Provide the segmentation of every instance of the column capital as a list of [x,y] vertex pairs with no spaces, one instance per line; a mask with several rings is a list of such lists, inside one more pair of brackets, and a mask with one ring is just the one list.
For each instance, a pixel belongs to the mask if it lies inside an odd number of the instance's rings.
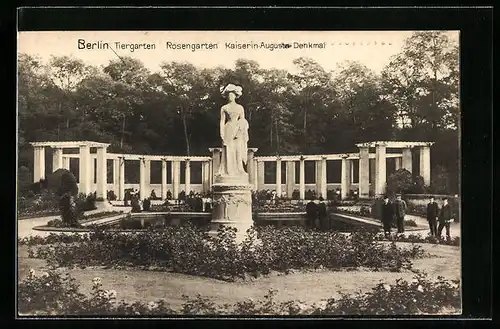
[[247,150],[255,152],[259,151],[258,150],[258,148],[247,148]]

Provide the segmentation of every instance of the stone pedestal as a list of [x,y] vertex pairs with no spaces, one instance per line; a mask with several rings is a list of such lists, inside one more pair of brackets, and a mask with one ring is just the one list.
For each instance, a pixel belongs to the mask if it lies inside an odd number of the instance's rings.
[[251,193],[253,185],[249,183],[248,174],[242,176],[235,177],[225,176],[216,176],[215,182],[213,186],[213,204],[212,219],[210,227],[210,235],[216,235],[217,231],[220,226],[229,226],[237,229],[237,242],[242,242],[246,235],[246,231],[253,226],[252,211],[252,198]]

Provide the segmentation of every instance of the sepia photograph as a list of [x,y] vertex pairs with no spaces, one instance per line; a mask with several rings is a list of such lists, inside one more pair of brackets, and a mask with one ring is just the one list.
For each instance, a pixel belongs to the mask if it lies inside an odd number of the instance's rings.
[[154,31],[20,31],[17,37],[17,305],[18,317],[110,316],[189,317],[197,316],[244,317],[440,316],[462,314],[461,213],[460,31],[456,30],[330,31]]

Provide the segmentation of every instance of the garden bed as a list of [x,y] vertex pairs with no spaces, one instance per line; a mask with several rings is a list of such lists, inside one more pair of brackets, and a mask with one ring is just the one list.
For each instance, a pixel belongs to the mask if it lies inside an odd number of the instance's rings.
[[[213,314],[231,314],[235,315],[256,314],[292,315],[297,314],[312,315],[381,314],[413,314],[460,313],[460,288],[456,278],[460,276],[460,266],[439,266],[435,258],[418,260],[417,270],[429,270],[429,276],[416,276],[411,272],[374,272],[362,269],[355,271],[337,271],[319,270],[303,272],[294,272],[284,276],[277,272],[252,280],[228,282],[176,273],[147,271],[134,268],[108,269],[100,267],[75,268],[71,269],[61,268],[51,273],[40,260],[27,258],[25,246],[19,253],[19,276],[21,281],[18,305],[22,313],[27,314],[58,314],[103,315],[113,313],[117,315],[139,315],[156,314],[160,316],[190,314],[202,315]],[[459,251],[449,249],[437,251],[448,265],[451,260],[459,263]],[[64,309],[71,301],[83,301],[71,310]],[[68,272],[76,281],[66,281],[60,276]],[[122,299],[129,308],[116,309]],[[100,290],[103,303],[99,303],[95,295],[99,295]],[[87,307],[91,299],[98,308]],[[53,298],[43,301],[43,297],[49,295]],[[36,273],[30,274],[30,268],[34,268]],[[268,289],[279,286],[278,291]],[[81,294],[78,299],[75,292]]]
[[373,233],[354,233],[349,235],[333,232],[324,232],[306,231],[297,227],[286,228],[279,230],[269,227],[252,230],[242,246],[238,248],[234,230],[229,228],[221,228],[216,237],[210,237],[205,233],[191,226],[180,227],[168,227],[159,231],[152,230],[123,235],[118,233],[96,230],[89,233],[88,238],[80,241],[77,245],[59,244],[38,247],[35,256],[45,259],[54,266],[159,266],[166,270],[227,280],[233,280],[250,275],[256,277],[275,271],[286,273],[294,269],[308,269],[327,268],[332,270],[363,267],[396,272],[411,268],[411,260],[423,256],[420,248],[414,245],[410,250],[397,248],[394,244],[386,245],[377,242]]

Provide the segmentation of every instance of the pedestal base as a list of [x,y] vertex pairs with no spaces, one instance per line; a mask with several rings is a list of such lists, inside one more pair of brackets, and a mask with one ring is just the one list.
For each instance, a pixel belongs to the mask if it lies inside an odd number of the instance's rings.
[[242,182],[236,183],[217,183],[213,185],[213,203],[212,220],[210,226],[210,235],[217,234],[217,230],[222,226],[229,226],[237,229],[237,241],[241,242],[246,235],[246,231],[253,226],[252,209],[252,200],[251,193],[252,185]]

